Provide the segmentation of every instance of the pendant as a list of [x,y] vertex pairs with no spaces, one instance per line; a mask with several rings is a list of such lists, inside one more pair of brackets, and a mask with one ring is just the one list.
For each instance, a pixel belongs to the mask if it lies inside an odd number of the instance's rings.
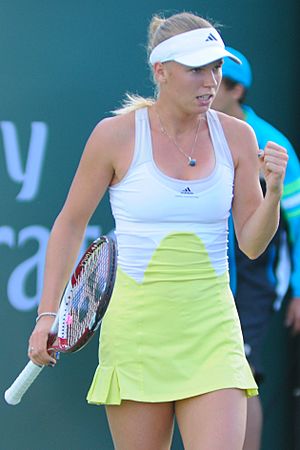
[[188,157],[189,159],[188,165],[192,167],[196,166],[196,161],[197,163],[196,159],[194,159],[190,157]]

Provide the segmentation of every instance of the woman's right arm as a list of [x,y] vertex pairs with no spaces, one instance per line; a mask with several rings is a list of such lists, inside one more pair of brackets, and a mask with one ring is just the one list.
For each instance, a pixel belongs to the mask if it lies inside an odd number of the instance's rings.
[[[38,310],[38,314],[45,312],[58,312],[59,302],[77,258],[87,224],[90,218],[114,177],[113,155],[116,142],[112,135],[112,127],[110,121],[115,119],[108,119],[97,125],[88,140],[65,203],[53,226],[50,236],[47,249],[43,290]],[[29,347],[31,351],[27,354],[33,362],[40,365],[55,364],[55,359],[47,353],[46,346],[49,332],[54,320],[52,316],[43,316],[37,323],[29,339]]]

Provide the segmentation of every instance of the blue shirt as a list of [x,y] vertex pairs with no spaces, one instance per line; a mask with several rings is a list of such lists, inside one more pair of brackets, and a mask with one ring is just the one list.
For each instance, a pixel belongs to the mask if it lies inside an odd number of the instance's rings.
[[[281,212],[286,225],[286,231],[290,249],[291,275],[289,280],[292,297],[300,297],[300,164],[296,153],[291,143],[283,134],[270,124],[256,114],[249,106],[243,105],[243,109],[246,122],[253,128],[257,138],[259,148],[263,149],[268,141],[272,141],[282,146],[287,150],[289,157],[284,184],[283,195],[281,201]],[[237,274],[235,241],[232,221],[230,221],[229,238],[229,260],[230,270],[231,287],[234,293],[236,289]],[[275,292],[279,282],[280,274],[276,272],[274,252],[270,245],[268,258],[269,263],[266,269],[266,275],[270,283],[273,287]],[[247,264],[242,264],[240,270],[247,270]]]

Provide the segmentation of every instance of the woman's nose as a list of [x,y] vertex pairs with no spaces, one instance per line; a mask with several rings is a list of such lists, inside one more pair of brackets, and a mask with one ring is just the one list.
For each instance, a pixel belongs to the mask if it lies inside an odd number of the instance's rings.
[[205,85],[211,86],[215,86],[217,85],[217,81],[216,76],[213,69],[207,69],[209,70],[205,71]]

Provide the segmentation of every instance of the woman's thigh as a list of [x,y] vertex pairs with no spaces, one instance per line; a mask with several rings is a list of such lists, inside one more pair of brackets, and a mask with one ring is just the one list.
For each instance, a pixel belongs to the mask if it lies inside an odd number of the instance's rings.
[[129,401],[125,400],[118,406],[112,405],[106,406],[106,411],[110,429],[112,436],[115,450],[168,450],[170,449],[173,432],[174,414],[174,403],[170,402],[156,403],[148,403]]
[[224,389],[175,402],[175,412],[179,428],[184,445],[185,450],[242,450],[245,435],[247,402],[245,391],[237,389]]

